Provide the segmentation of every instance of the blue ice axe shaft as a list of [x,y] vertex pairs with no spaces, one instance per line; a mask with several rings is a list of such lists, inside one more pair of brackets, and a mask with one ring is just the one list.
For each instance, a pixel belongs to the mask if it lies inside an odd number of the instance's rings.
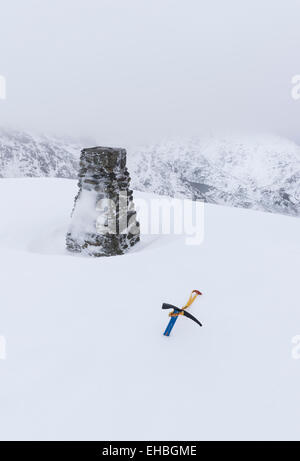
[[[178,316],[173,316],[175,317],[171,317],[166,329],[164,333],[165,336],[169,336],[178,318]],[[177,313],[181,312],[175,309],[173,313]]]

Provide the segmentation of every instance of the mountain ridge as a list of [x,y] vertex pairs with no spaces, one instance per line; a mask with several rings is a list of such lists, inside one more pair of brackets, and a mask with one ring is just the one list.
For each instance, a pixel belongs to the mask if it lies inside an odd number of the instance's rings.
[[[202,200],[209,203],[266,211],[296,216],[300,216],[300,147],[292,141],[273,135],[256,137],[245,136],[237,137],[212,137],[203,139],[169,140],[151,145],[138,147],[128,150],[128,165],[132,180],[132,187],[137,190],[175,197]],[[77,178],[80,152],[82,148],[86,147],[87,141],[76,140],[46,135],[36,135],[23,131],[0,128],[0,177],[57,177],[71,179]]]

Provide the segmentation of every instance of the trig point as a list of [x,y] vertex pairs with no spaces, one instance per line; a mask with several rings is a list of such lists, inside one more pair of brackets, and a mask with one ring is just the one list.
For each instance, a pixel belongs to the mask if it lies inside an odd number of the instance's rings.
[[140,240],[140,230],[133,201],[133,192],[129,189],[130,177],[126,165],[126,150],[121,148],[98,147],[83,149],[81,153],[79,175],[79,191],[76,197],[70,226],[66,240],[67,249],[72,252],[81,253],[91,256],[105,256],[120,255],[126,252]]

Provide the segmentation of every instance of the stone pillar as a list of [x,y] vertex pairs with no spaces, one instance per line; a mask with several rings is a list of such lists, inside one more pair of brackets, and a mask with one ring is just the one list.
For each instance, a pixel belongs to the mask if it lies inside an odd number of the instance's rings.
[[97,147],[82,150],[80,161],[79,180],[79,191],[75,199],[75,203],[72,215],[71,225],[67,234],[66,243],[67,249],[72,252],[81,253],[91,256],[110,256],[123,254],[140,240],[140,230],[133,201],[133,192],[129,189],[130,179],[129,173],[126,167],[126,150],[119,148]]

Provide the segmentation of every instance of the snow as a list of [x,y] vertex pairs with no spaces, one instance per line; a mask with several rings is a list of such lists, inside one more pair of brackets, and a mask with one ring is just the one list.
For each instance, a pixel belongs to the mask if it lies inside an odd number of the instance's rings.
[[[296,218],[205,204],[205,238],[201,245],[187,245],[183,235],[144,236],[141,243],[128,255],[97,259],[71,255],[63,249],[77,185],[72,179],[21,179],[1,179],[0,184],[0,259],[1,283],[0,336],[6,339],[6,360],[0,360],[0,439],[5,440],[94,440],[122,440],[299,439],[299,422],[300,400],[299,391],[300,361],[292,358],[293,338],[300,333],[299,288],[300,220]],[[192,289],[199,289],[205,294],[189,309],[205,326],[201,329],[188,319],[179,318],[169,339],[162,335],[168,321],[167,312],[160,310],[163,302],[184,306]],[[136,193],[135,197],[150,200],[150,195]]]
[[[93,223],[97,221],[97,210],[95,206],[97,194],[95,191],[83,189],[81,192],[81,196],[78,198],[73,214],[71,222],[69,227],[68,232],[71,232],[74,238],[79,241],[82,237],[89,233],[93,233],[94,229]],[[81,242],[82,245],[85,242]]]

